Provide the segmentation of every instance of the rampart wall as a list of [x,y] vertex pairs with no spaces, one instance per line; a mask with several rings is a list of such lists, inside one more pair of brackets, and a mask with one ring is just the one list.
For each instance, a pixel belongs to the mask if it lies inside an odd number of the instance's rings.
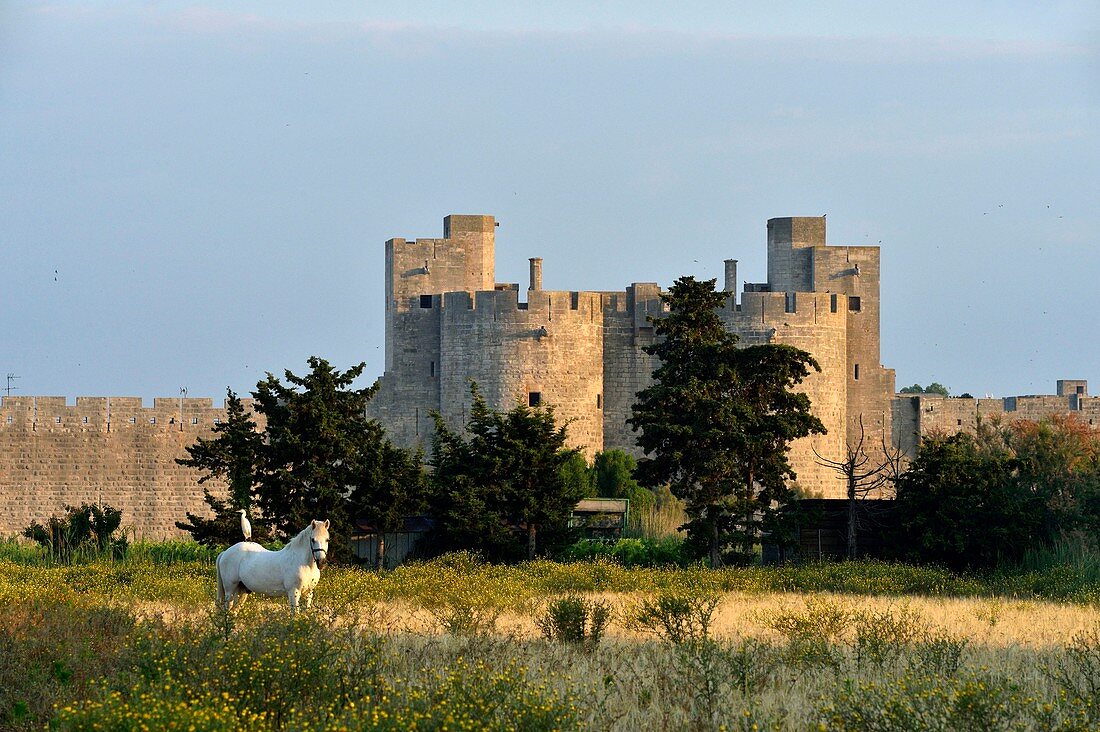
[[544,393],[560,422],[567,422],[570,445],[583,448],[591,459],[594,447],[603,444],[602,385],[604,351],[603,338],[602,296],[595,292],[527,291],[527,302],[520,302],[518,290],[506,289],[497,291],[446,294],[441,317],[440,346],[442,369],[440,376],[440,410],[456,427],[464,425],[466,411],[470,405],[469,381],[475,380],[489,404],[495,405],[541,402]]
[[915,456],[922,437],[934,434],[952,434],[960,432],[976,435],[979,422],[997,420],[1004,422],[1021,421],[1035,421],[1058,416],[1073,416],[1086,424],[1100,429],[1100,398],[1074,394],[1060,395],[1031,395],[996,398],[945,397],[927,394],[899,394],[893,399],[894,441],[909,457]]
[[[137,538],[160,539],[182,536],[173,522],[185,519],[185,512],[203,513],[206,509],[197,472],[174,463],[198,437],[209,435],[216,421],[226,419],[225,410],[204,398],[156,398],[152,407],[145,407],[138,397],[78,397],[73,405],[63,397],[4,397],[0,403],[0,536],[17,534],[30,524],[62,513],[64,505],[78,505],[84,502],[107,503],[123,511],[123,524]],[[212,491],[225,491],[225,486],[209,480]]]

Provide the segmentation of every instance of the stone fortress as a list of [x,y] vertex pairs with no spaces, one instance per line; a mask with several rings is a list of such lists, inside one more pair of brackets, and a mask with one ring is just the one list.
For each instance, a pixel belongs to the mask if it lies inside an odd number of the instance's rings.
[[[636,452],[635,435],[626,423],[636,394],[649,383],[655,362],[641,349],[655,339],[649,316],[660,316],[663,308],[657,283],[632,283],[620,292],[544,290],[540,258],[531,259],[528,287],[494,281],[495,222],[492,216],[452,215],[444,219],[442,238],[392,239],[386,242],[386,367],[379,391],[368,409],[400,445],[430,445],[434,411],[454,427],[464,424],[470,403],[469,381],[476,381],[490,406],[507,409],[519,400],[532,404],[552,404],[559,419],[568,420],[570,441],[588,454],[614,447]],[[774,342],[792,345],[810,352],[823,367],[802,385],[829,433],[803,439],[792,445],[791,458],[801,489],[826,497],[842,497],[844,486],[835,471],[817,464],[813,450],[829,458],[840,458],[847,442],[858,440],[861,418],[871,447],[890,435],[895,372],[880,365],[879,247],[826,245],[825,217],[772,218],[767,224],[768,270],[766,283],[749,283],[737,294],[737,260],[726,260],[724,290],[731,294],[720,316],[745,345]]]
[[[495,222],[492,217],[452,215],[444,219],[443,238],[386,241],[386,365],[379,392],[368,408],[400,445],[430,445],[433,410],[455,427],[465,424],[470,403],[469,380],[476,380],[491,406],[507,409],[517,401],[554,405],[559,418],[568,419],[570,440],[588,454],[616,447],[636,452],[634,434],[626,424],[635,393],[648,384],[654,363],[641,349],[655,338],[648,317],[664,312],[657,283],[634,283],[615,293],[543,290],[541,259],[531,259],[529,286],[495,282]],[[812,447],[826,457],[840,457],[847,443],[857,441],[861,417],[871,449],[885,436],[912,456],[921,436],[934,432],[975,431],[979,418],[1026,419],[1072,414],[1100,428],[1100,398],[1088,396],[1086,381],[1058,381],[1057,395],[974,399],[894,394],[894,372],[880,366],[879,248],[826,245],[824,217],[769,219],[767,283],[749,283],[737,294],[737,261],[726,259],[724,289],[731,294],[721,317],[745,344],[782,342],[810,351],[823,367],[802,385],[829,432],[794,443],[790,456],[802,489],[826,497],[843,497],[843,486],[835,472],[816,464]],[[140,539],[179,538],[174,522],[206,510],[197,472],[174,463],[199,436],[207,436],[226,411],[206,398],[158,398],[147,408],[138,397],[78,397],[72,405],[63,397],[6,396],[0,399],[0,536],[10,536],[82,502],[108,503],[123,510],[123,525]],[[211,480],[215,493],[225,487]]]

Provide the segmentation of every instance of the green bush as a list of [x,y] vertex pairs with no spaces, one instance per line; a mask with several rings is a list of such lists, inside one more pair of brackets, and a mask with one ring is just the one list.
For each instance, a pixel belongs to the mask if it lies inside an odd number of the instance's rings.
[[65,506],[66,515],[60,517],[54,516],[49,518],[45,525],[34,522],[24,530],[23,535],[45,548],[53,561],[65,564],[97,558],[120,559],[125,557],[127,546],[126,537],[116,534],[121,524],[122,512],[106,504],[83,504],[79,507]]
[[588,561],[601,557],[609,559],[624,567],[663,567],[686,566],[689,562],[683,550],[683,541],[672,536],[660,539],[624,538],[611,542],[595,540],[581,540],[566,548],[560,559],[567,562]]
[[546,639],[582,646],[591,651],[599,644],[610,621],[612,612],[610,604],[604,601],[587,599],[573,594],[549,601],[543,613],[534,621]]
[[[944,680],[936,676],[912,675],[883,680],[846,680],[832,697],[831,702],[820,707],[819,728],[825,730],[909,731],[914,730],[963,730],[974,731],[1020,729],[1049,729],[1037,723],[1036,715],[1042,710],[1034,700],[1026,697],[1014,683],[1004,677],[977,670],[960,678]],[[1064,729],[1079,729],[1070,725]]]
[[663,639],[675,644],[681,644],[700,641],[709,638],[712,620],[721,598],[716,595],[701,593],[661,591],[652,597],[643,599],[633,613],[633,623],[641,630],[654,633]]

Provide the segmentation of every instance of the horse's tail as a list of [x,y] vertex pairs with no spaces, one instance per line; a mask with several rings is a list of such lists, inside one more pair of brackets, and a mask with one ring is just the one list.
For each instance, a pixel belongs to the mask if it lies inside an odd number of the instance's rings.
[[225,591],[223,586],[220,566],[222,557],[220,554],[216,560],[215,564],[216,568],[216,581],[217,587],[216,594],[218,606],[222,606],[225,601]]

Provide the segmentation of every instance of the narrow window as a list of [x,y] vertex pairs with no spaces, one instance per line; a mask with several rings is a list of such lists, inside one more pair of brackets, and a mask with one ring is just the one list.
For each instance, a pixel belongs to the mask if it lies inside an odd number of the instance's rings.
[[428,309],[432,308],[432,295],[420,295],[420,308],[424,309]]
[[8,416],[7,414],[6,420],[7,424],[12,424],[13,422],[13,416],[9,414]]
[[861,310],[861,301],[860,297],[856,296],[852,296],[848,298],[849,310],[853,312],[857,312]]
[[85,415],[82,419],[83,424],[88,424],[89,422],[89,418],[86,416]]
[[962,420],[958,418],[957,423],[958,426],[962,426]]
[[156,424],[156,417],[154,416],[155,417],[150,417],[149,422],[151,424]]
[[1076,393],[1079,395],[1083,395],[1085,390],[1085,386],[1077,386],[1076,389]]
[[419,437],[419,410],[418,406],[415,410],[415,415],[414,419],[415,427],[415,434]]
[[196,417],[192,417],[191,419],[191,423],[192,425],[196,425],[199,423],[199,419]]
[[602,394],[597,394],[596,397],[596,403],[597,409],[602,409]]
[[136,417],[131,416],[129,419],[129,423],[132,424],[136,424]]
[[435,363],[434,360],[430,362],[430,373],[431,377],[435,377],[436,373]]
[[541,392],[529,392],[529,407],[538,407],[541,403]]
[[837,313],[837,294],[831,294],[830,299],[830,309],[832,313]]
[[60,416],[56,416],[55,418],[55,422],[56,424],[60,424],[62,423],[62,419]]
[[859,364],[855,364],[854,367],[854,379],[857,380],[859,379]]

